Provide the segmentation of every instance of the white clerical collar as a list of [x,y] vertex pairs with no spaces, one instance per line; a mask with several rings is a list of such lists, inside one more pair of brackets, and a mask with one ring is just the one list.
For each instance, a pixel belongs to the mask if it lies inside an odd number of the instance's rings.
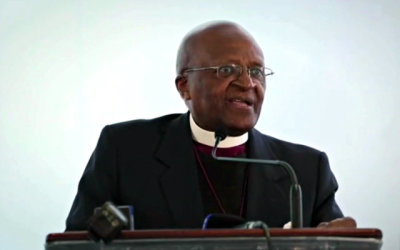
[[[205,145],[213,147],[215,143],[214,131],[208,131],[201,128],[197,125],[193,119],[192,115],[190,113],[190,126],[192,134],[193,139],[198,142]],[[218,147],[221,148],[228,148],[237,146],[246,143],[248,139],[248,133],[246,132],[245,134],[238,136],[233,137],[231,136],[227,136],[224,140],[219,143]]]

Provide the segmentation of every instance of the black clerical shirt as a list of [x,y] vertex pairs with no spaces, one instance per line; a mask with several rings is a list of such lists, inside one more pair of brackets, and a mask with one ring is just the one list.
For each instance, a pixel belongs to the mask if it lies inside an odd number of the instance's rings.
[[[197,169],[201,194],[204,206],[204,216],[205,216],[211,213],[225,213],[243,216],[245,212],[246,191],[247,181],[247,164],[241,163],[218,161],[212,158],[211,153],[210,155],[211,150],[203,150],[206,146],[195,142],[194,148],[197,161],[198,171]],[[240,152],[231,149],[234,155],[225,155],[223,156],[246,157],[246,152]]]

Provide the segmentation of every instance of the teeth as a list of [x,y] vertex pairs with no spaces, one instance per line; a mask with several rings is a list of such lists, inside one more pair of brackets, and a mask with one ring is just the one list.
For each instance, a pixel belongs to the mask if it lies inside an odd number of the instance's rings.
[[232,101],[235,102],[246,103],[244,104],[250,105],[250,103],[245,100],[237,98],[233,98]]

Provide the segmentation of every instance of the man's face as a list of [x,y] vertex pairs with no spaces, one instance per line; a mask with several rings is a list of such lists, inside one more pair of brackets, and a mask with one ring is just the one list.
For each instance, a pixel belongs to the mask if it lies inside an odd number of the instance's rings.
[[262,84],[252,81],[247,72],[248,67],[260,66],[264,66],[262,52],[253,40],[241,33],[238,33],[232,37],[232,36],[211,35],[200,38],[195,45],[193,51],[189,65],[190,68],[216,66],[234,64],[242,66],[243,70],[240,76],[232,78],[224,78],[218,77],[215,70],[192,71],[185,74],[186,79],[181,79],[181,84],[177,82],[178,89],[185,100],[196,123],[204,129],[213,131],[220,126],[224,126],[230,135],[239,135],[244,133],[253,128],[257,121],[260,114],[264,96],[265,87],[265,83]]

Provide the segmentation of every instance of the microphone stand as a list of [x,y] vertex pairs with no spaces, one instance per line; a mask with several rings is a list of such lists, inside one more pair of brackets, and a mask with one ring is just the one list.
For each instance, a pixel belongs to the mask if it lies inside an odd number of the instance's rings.
[[212,151],[212,157],[217,160],[234,162],[251,163],[255,164],[272,165],[277,165],[283,167],[289,175],[291,181],[290,194],[290,216],[292,224],[292,228],[302,228],[303,226],[302,199],[302,194],[301,187],[298,182],[296,174],[291,165],[284,161],[276,160],[251,159],[247,158],[222,157],[218,157],[216,154],[218,144],[224,139],[225,139],[226,135],[219,135],[219,133],[215,133],[216,141],[214,147]]

